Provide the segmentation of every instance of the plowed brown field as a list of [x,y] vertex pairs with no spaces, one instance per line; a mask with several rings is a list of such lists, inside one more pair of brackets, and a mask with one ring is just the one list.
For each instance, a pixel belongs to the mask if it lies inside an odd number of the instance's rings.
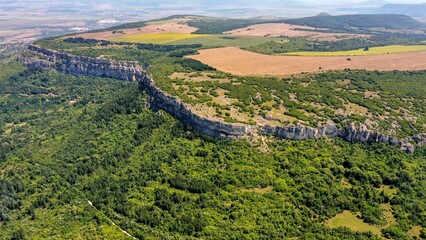
[[318,29],[310,27],[293,25],[282,23],[269,23],[265,24],[258,24],[250,26],[245,28],[237,29],[226,32],[226,34],[236,35],[241,36],[255,36],[262,37],[266,36],[271,37],[280,37],[284,36],[289,37],[308,37],[311,39],[322,41],[338,41],[346,39],[359,38],[369,38],[371,35],[363,34],[332,33],[316,32],[314,30],[328,30],[326,29]]
[[260,54],[247,51],[232,47],[221,48],[201,50],[199,55],[188,56],[190,58],[195,59],[214,67],[222,71],[238,75],[279,75],[279,76],[303,73],[304,72],[317,72],[330,70],[357,69],[386,71],[399,70],[426,70],[426,51],[409,53],[361,56],[341,57],[318,57],[296,56],[273,56]]

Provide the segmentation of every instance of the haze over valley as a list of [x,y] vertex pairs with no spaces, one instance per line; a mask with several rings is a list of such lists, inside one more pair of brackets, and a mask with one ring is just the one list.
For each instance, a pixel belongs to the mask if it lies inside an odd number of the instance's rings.
[[141,21],[179,14],[193,14],[219,17],[240,18],[262,17],[267,18],[292,18],[316,15],[323,12],[328,12],[334,15],[361,13],[392,13],[405,14],[417,18],[422,21],[426,18],[424,9],[426,5],[415,5],[415,0],[411,4],[395,5],[390,2],[375,0],[367,2],[357,1],[349,1],[337,3],[322,1],[281,1],[269,0],[260,2],[256,1],[151,1],[135,1],[131,0],[123,1],[74,1],[46,0],[34,1],[28,0],[20,1],[2,0],[0,6],[0,55],[9,54],[25,47],[25,45],[37,39],[69,33],[98,29],[121,24],[126,22]]

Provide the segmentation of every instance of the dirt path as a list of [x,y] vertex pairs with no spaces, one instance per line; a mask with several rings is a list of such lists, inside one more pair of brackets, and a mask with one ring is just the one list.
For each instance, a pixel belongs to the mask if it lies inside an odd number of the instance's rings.
[[[104,214],[103,214],[110,222],[113,225],[119,228],[122,232],[128,236],[133,238],[134,239],[138,239],[136,238],[123,229],[113,221],[107,216]],[[92,202],[88,200],[89,201],[87,201],[90,206],[94,208],[98,211],[100,211],[94,206],[93,206]]]

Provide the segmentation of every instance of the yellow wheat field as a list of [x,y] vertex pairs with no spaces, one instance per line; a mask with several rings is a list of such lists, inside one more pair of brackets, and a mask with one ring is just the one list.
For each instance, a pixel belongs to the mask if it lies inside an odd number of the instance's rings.
[[140,34],[132,35],[116,38],[111,39],[111,41],[118,42],[144,43],[161,44],[165,44],[171,42],[188,39],[202,37],[206,36],[208,35],[196,34],[177,33],[165,32],[160,32],[162,33],[158,33]]
[[284,55],[303,56],[359,56],[370,55],[391,54],[400,53],[413,52],[426,51],[426,45],[388,45],[390,46],[376,47],[371,47],[368,51],[364,51],[364,49],[353,50],[349,51],[326,52],[289,52]]

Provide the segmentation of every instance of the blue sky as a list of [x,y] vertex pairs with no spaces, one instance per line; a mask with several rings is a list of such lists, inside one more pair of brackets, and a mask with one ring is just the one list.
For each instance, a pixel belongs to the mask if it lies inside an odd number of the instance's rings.
[[[368,2],[365,0],[299,0],[299,2],[307,3],[307,4],[311,3],[320,4],[334,4],[339,5],[347,3],[359,3]],[[426,2],[425,0],[408,0],[400,1],[402,0],[397,1],[393,0],[389,0],[385,2],[394,3],[399,3],[403,4],[412,3],[422,3]]]

